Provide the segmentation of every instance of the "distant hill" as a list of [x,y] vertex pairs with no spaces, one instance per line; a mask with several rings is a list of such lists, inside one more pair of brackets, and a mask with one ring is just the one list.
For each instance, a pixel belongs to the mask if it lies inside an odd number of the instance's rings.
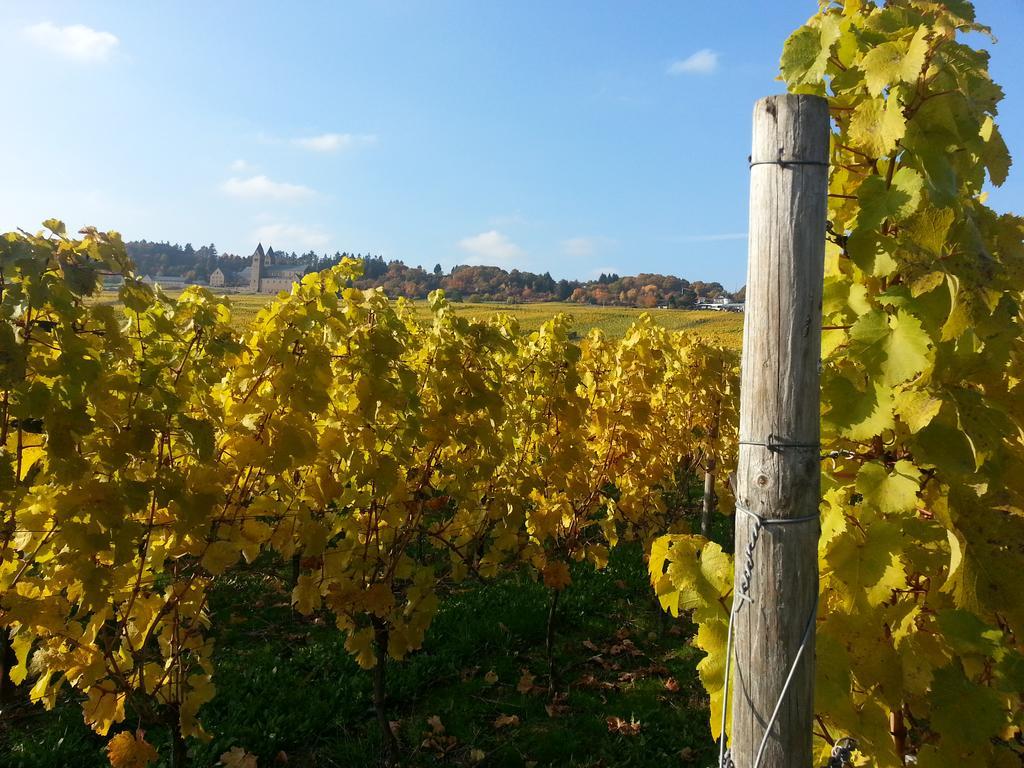
[[[567,301],[585,304],[643,307],[691,307],[699,301],[724,296],[742,301],[743,290],[731,295],[719,282],[690,281],[675,276],[643,273],[635,276],[602,274],[595,280],[556,280],[547,272],[540,274],[491,266],[459,265],[446,274],[439,265],[428,271],[419,266],[411,267],[398,260],[385,261],[382,257],[338,252],[332,255],[309,252],[301,254],[276,251],[277,264],[303,264],[309,272],[338,263],[344,257],[359,258],[365,263],[363,277],[355,283],[361,288],[380,287],[391,297],[424,298],[435,289],[444,289],[450,300],[512,302]],[[199,246],[142,241],[126,242],[127,250],[141,275],[177,277],[187,282],[208,284],[211,273],[218,268],[226,272],[238,272],[249,264],[250,257],[219,253],[214,244]]]

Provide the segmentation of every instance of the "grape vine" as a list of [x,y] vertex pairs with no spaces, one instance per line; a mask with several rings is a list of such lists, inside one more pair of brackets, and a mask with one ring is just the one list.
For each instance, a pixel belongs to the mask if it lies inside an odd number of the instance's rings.
[[[867,763],[879,766],[1018,765],[1021,758],[1024,607],[1014,583],[1024,565],[1021,300],[1024,271],[1024,220],[986,207],[985,182],[1000,185],[1011,162],[994,120],[1002,91],[988,76],[988,55],[960,41],[964,34],[990,32],[976,22],[969,1],[890,0],[885,5],[851,0],[821,3],[821,10],[785,42],[781,75],[792,91],[828,97],[833,124],[823,330],[823,442],[832,458],[824,462],[815,729],[822,764],[839,736],[854,736]],[[700,673],[713,701],[712,728],[717,728],[733,562],[719,547],[699,537],[675,536],[657,542],[651,560],[652,579],[667,609],[694,609],[698,646],[707,652]]]
[[[736,355],[666,331],[644,318],[619,342],[595,332],[576,342],[566,317],[556,317],[534,333],[523,333],[509,317],[478,321],[457,317],[439,293],[431,297],[432,322],[418,323],[405,303],[353,287],[355,261],[309,276],[267,306],[243,334],[232,329],[229,301],[196,287],[172,298],[136,279],[117,234],[85,230],[77,240],[53,219],[40,234],[9,233],[0,240],[0,386],[2,394],[0,621],[13,657],[9,680],[30,685],[29,699],[52,707],[62,686],[80,692],[86,722],[101,735],[118,729],[108,748],[112,761],[156,759],[141,730],[164,725],[174,733],[172,763],[185,765],[189,738],[205,739],[200,710],[215,694],[210,592],[245,562],[268,556],[293,564],[292,602],[297,612],[330,614],[345,637],[345,647],[374,677],[374,701],[388,760],[398,757],[386,707],[386,666],[420,647],[437,607],[454,583],[525,567],[552,590],[552,620],[558,594],[570,586],[570,563],[585,561],[602,568],[619,540],[645,540],[682,523],[663,500],[681,462],[728,456],[728,417],[719,429],[723,384],[735,379]],[[98,297],[105,276],[123,278],[116,303]],[[554,662],[549,688],[557,688]]]

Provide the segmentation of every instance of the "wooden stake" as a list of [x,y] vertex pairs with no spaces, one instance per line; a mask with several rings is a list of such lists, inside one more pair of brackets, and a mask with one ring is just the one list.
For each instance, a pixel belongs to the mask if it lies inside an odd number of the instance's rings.
[[737,476],[737,501],[754,515],[737,512],[735,541],[737,586],[742,582],[747,545],[759,516],[765,520],[755,547],[748,602],[736,611],[731,753],[736,768],[753,768],[765,731],[802,643],[807,640],[757,768],[811,767],[814,659],[813,619],[818,589],[817,550],[819,526],[816,520],[776,525],[770,521],[816,516],[820,497],[819,434],[819,373],[823,271],[827,201],[829,115],[826,99],[803,94],[765,97],[755,104],[751,161],[749,251],[741,383],[740,443]]
[[716,509],[717,503],[714,484],[714,473],[716,466],[716,461],[709,458],[704,475],[704,485],[701,524],[701,535],[706,538],[710,538],[710,529],[712,516]]

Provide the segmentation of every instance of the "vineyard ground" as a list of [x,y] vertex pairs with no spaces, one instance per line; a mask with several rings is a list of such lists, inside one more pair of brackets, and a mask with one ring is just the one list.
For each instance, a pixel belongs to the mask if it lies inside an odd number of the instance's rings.
[[[515,574],[490,583],[470,585],[444,603],[421,651],[388,667],[391,707],[410,766],[641,766],[658,757],[670,765],[704,765],[712,759],[706,698],[694,668],[702,654],[685,641],[694,631],[689,621],[662,615],[652,596],[639,546],[623,544],[603,573],[579,566],[561,604],[557,660],[568,696],[553,718],[547,711],[544,643],[546,589]],[[259,757],[259,766],[375,766],[380,758],[369,676],[355,665],[328,618],[299,616],[290,609],[284,568],[258,561],[215,594],[213,626],[224,628],[217,634],[217,697],[201,711],[202,720],[215,737],[207,745],[190,742],[195,768],[211,766],[230,748],[240,745]],[[5,721],[0,738],[0,764],[13,768],[101,767],[108,764],[101,748],[105,741],[84,725],[79,701],[65,692],[52,712],[24,704]],[[635,736],[610,731],[608,717],[640,725]],[[167,734],[151,730],[145,736],[166,756]],[[525,670],[537,676],[531,693],[516,690]],[[431,742],[431,717],[439,717],[445,732]],[[518,716],[519,724],[495,727],[499,716]]]
[[[498,314],[506,314],[515,317],[523,330],[532,331],[557,314],[562,313],[572,316],[579,333],[584,334],[591,328],[598,328],[611,338],[621,338],[632,323],[647,311],[656,323],[670,330],[687,330],[707,341],[721,344],[736,351],[741,347],[743,318],[741,314],[727,312],[669,309],[643,309],[627,307],[609,307],[560,302],[544,302],[517,304],[453,302],[452,306],[458,314],[468,317],[485,318]],[[250,294],[234,294],[230,296],[235,326],[245,328],[260,310],[274,296]],[[425,320],[430,317],[426,301],[412,301],[418,318]],[[108,292],[101,297],[100,301],[114,301],[117,295]]]

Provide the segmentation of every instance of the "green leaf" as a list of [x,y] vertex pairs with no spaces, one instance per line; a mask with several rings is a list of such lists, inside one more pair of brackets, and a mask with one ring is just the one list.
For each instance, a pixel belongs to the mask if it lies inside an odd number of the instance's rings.
[[924,205],[917,210],[902,226],[905,238],[910,241],[915,249],[922,251],[933,257],[939,257],[943,254],[950,228],[956,217],[955,211],[950,208],[940,208],[929,205]]
[[55,218],[49,218],[42,223],[43,227],[58,235],[66,235],[66,226],[64,222]]
[[898,556],[903,546],[900,529],[897,525],[888,522],[876,521],[866,526],[864,530],[855,529],[833,541],[826,558],[834,576],[844,583],[850,592],[840,593],[852,607],[864,599],[869,606],[876,606],[890,598],[892,590],[906,586],[906,578]]
[[933,355],[930,337],[923,329],[920,320],[901,308],[894,316],[879,310],[861,316],[850,330],[851,343],[849,349],[851,354],[863,364],[870,377],[889,387],[910,380],[925,371],[930,366]]
[[893,274],[899,265],[893,255],[897,249],[897,243],[891,238],[883,235],[875,229],[871,228],[858,226],[849,236],[846,247],[847,253],[852,261],[867,274],[878,277],[883,277]]
[[923,185],[923,178],[916,170],[904,167],[893,175],[892,183],[887,187],[884,179],[880,176],[869,176],[858,189],[857,194],[860,205],[860,210],[857,221],[858,229],[876,229],[886,220],[901,221],[915,212],[920,204]]
[[883,464],[876,462],[865,463],[857,474],[856,489],[863,497],[865,502],[885,514],[896,514],[913,511],[917,506],[922,473],[912,462],[901,460],[896,462],[890,473]]
[[966,678],[958,663],[954,662],[950,665],[936,671],[929,698],[930,708],[930,724],[933,730],[940,734],[942,746],[969,747],[999,736],[1008,720],[1008,715],[1000,695],[992,688],[972,682]]
[[990,180],[994,186],[1000,186],[1006,181],[1012,161],[1008,148],[991,116],[987,116],[983,122],[980,134],[984,142],[982,158],[989,172]]
[[893,415],[893,392],[891,387],[886,386],[880,381],[869,383],[863,391],[845,376],[831,375],[825,379],[823,386],[823,403],[827,409],[823,417],[823,432],[852,440],[867,440],[895,426]]
[[793,33],[784,43],[780,66],[782,77],[790,86],[819,84],[823,79],[832,47],[840,36],[838,20],[832,16],[822,16],[817,26],[805,26]]
[[906,389],[898,393],[895,398],[895,411],[900,418],[908,427],[913,434],[925,428],[938,413],[942,405],[942,400],[931,395],[926,390],[914,389]]
[[1000,630],[994,630],[983,622],[973,613],[959,609],[947,609],[938,612],[936,617],[939,628],[947,641],[958,655],[977,654],[993,658],[1000,644],[999,639],[1002,634]]

